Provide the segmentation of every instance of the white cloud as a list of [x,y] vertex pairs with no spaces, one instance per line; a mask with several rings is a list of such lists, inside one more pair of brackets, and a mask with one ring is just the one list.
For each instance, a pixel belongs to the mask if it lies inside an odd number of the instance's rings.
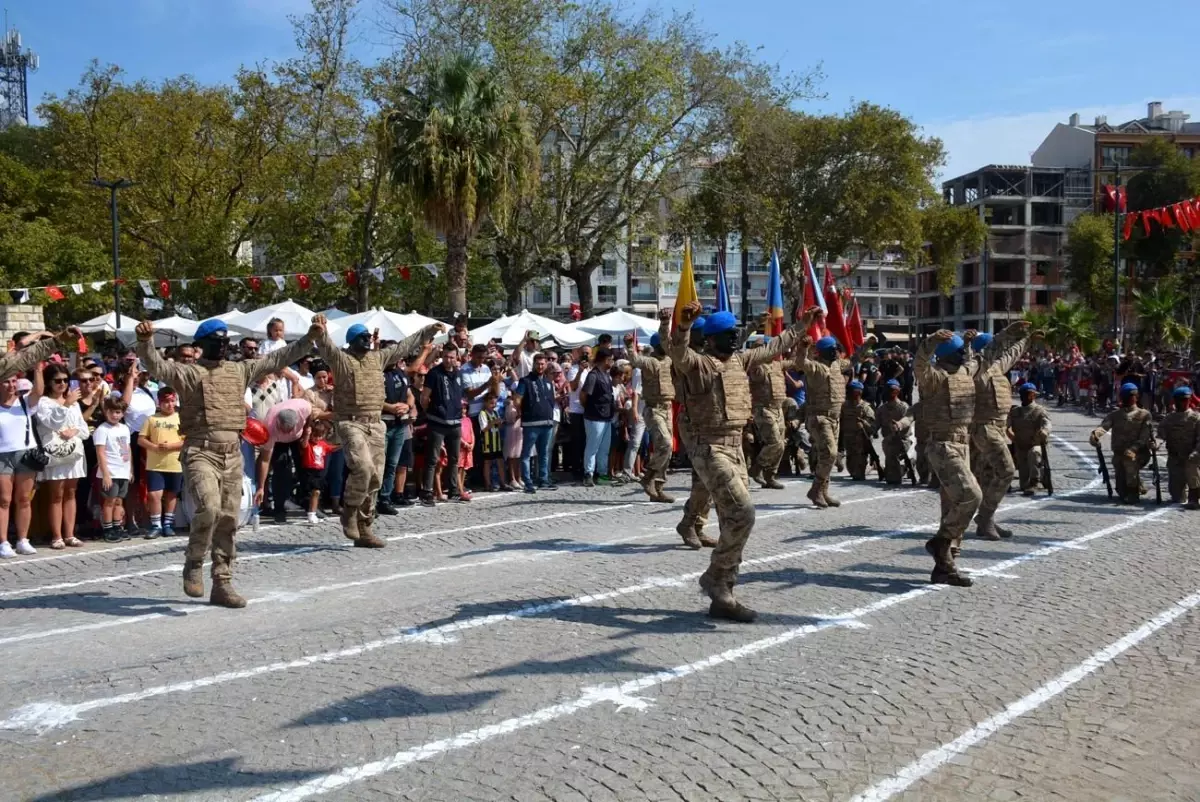
[[[942,139],[947,153],[947,161],[939,180],[956,177],[989,164],[1028,164],[1031,155],[1058,122],[1066,123],[1071,114],[1078,112],[1083,123],[1090,124],[1097,115],[1107,115],[1109,121],[1115,123],[1145,117],[1146,102],[1125,102],[1104,108],[1099,106],[931,122],[923,125],[924,133]],[[1165,110],[1180,109],[1193,115],[1193,121],[1200,120],[1200,96],[1161,98]]]

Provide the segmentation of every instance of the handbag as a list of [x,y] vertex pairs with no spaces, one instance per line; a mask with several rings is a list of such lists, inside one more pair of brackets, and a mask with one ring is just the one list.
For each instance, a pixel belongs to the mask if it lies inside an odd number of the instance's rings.
[[[21,396],[20,404],[27,421],[27,429],[25,435],[26,450],[22,453],[19,460],[20,464],[34,472],[40,472],[46,468],[50,460],[50,456],[42,444],[40,436],[33,424],[25,399]],[[29,448],[31,431],[36,444],[36,448]]]
[[49,457],[49,467],[55,467],[74,462],[84,454],[83,440],[78,434],[69,439],[63,439],[57,432],[51,436],[49,442],[44,443],[43,447]]

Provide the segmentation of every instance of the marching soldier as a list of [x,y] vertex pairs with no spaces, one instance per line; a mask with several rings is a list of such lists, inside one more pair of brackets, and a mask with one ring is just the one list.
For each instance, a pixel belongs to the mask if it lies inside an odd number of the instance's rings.
[[747,352],[737,352],[737,319],[729,312],[718,312],[707,318],[704,329],[705,351],[702,355],[689,348],[690,331],[702,308],[695,301],[682,309],[679,328],[670,336],[668,352],[676,369],[677,389],[683,386],[693,441],[692,462],[717,508],[720,536],[707,571],[699,579],[700,588],[712,599],[709,616],[742,622],[753,621],[757,614],[736,600],[733,594],[744,546],[754,523],[755,515],[741,444],[741,431],[753,413],[746,370],[769,361],[792,348],[796,335],[791,329],[773,340],[770,346]]
[[889,379],[886,383],[888,400],[880,406],[877,412],[879,428],[883,438],[884,478],[886,483],[892,485],[903,484],[904,465],[909,445],[909,437],[912,427],[912,421],[909,417],[910,406],[900,399],[902,386],[898,379]]
[[375,508],[385,464],[386,428],[382,421],[382,409],[385,402],[384,372],[406,357],[419,353],[438,334],[446,330],[442,323],[431,324],[393,346],[383,350],[371,350],[372,336],[363,324],[351,325],[346,332],[347,352],[335,347],[324,326],[324,317],[319,315],[314,320],[320,332],[315,341],[318,351],[329,365],[336,379],[333,390],[334,423],[346,460],[349,475],[344,489],[340,519],[344,533],[357,547],[382,548],[387,544],[372,532]]
[[851,479],[864,482],[869,465],[867,441],[873,436],[876,424],[875,413],[870,404],[863,399],[863,383],[854,379],[847,386],[848,395],[841,408],[839,422],[841,434],[846,453],[847,465]]
[[794,470],[793,476],[798,477],[808,469],[806,455],[806,433],[803,429],[804,421],[803,411],[794,398],[787,398],[784,403],[783,407],[786,431],[785,436],[785,453],[783,462],[790,470]]
[[787,392],[783,362],[778,359],[752,368],[749,374],[750,388],[754,411],[754,422],[757,433],[757,456],[751,464],[749,475],[765,489],[783,489],[784,485],[777,481],[776,477],[785,446],[782,404],[787,399]]
[[1188,490],[1186,508],[1190,510],[1200,509],[1200,412],[1189,408],[1193,394],[1191,387],[1181,386],[1174,389],[1172,395],[1175,409],[1164,417],[1159,426],[1159,434],[1166,443],[1168,483],[1170,497],[1173,503],[1179,503],[1182,499],[1184,489]]
[[1047,445],[1051,431],[1050,418],[1044,407],[1036,402],[1038,393],[1036,385],[1027,382],[1019,387],[1021,406],[1013,407],[1009,413],[1007,427],[1013,443],[1015,460],[1021,492],[1026,496],[1033,496],[1042,475],[1042,458],[1041,447]]
[[975,410],[976,385],[972,373],[975,363],[968,363],[967,346],[963,338],[947,330],[940,330],[927,339],[918,350],[915,365],[924,417],[928,423],[930,439],[926,450],[930,466],[939,480],[942,504],[942,516],[938,532],[924,546],[936,562],[930,578],[932,583],[968,587],[973,584],[972,580],[958,571],[952,553],[978,509],[983,494],[970,467],[970,427]]
[[970,342],[972,350],[979,354],[979,363],[973,373],[976,385],[975,398],[975,413],[971,427],[972,465],[982,496],[976,519],[976,532],[980,538],[993,541],[1012,536],[1011,530],[998,526],[994,520],[995,512],[1009,489],[1016,472],[1008,446],[1007,430],[1008,414],[1012,407],[1012,389],[1008,374],[1027,347],[1030,325],[1028,321],[1015,321],[995,338],[985,333],[975,335]]
[[226,323],[213,319],[200,324],[193,338],[202,355],[195,365],[164,361],[153,344],[154,326],[145,320],[137,325],[138,355],[151,375],[175,388],[179,399],[180,434],[186,439],[181,455],[186,489],[197,510],[190,523],[183,574],[184,592],[195,599],[204,596],[203,562],[211,547],[211,605],[242,609],[248,602],[232,588],[233,565],[236,554],[235,536],[240,514],[243,468],[240,439],[247,422],[244,399],[246,388],[267,374],[277,373],[310,352],[313,340],[325,336],[324,320],[315,320],[306,335],[285,349],[278,350],[263,358],[236,362],[226,361],[229,341]]
[[[646,356],[636,352],[632,347],[634,339],[633,334],[624,337],[630,363],[635,368],[641,370],[642,382],[642,396],[647,409],[646,424],[650,435],[652,448],[650,457],[641,481],[643,488],[652,501],[672,503],[674,498],[665,493],[664,488],[672,452],[672,401],[676,400],[671,374],[671,362],[663,346],[663,335],[661,331],[650,338],[653,356]],[[669,325],[673,310],[664,309],[660,311],[660,326]]]
[[1138,504],[1141,495],[1147,492],[1141,481],[1139,472],[1151,459],[1150,449],[1153,438],[1152,416],[1150,412],[1138,406],[1139,387],[1135,384],[1126,381],[1119,389],[1120,406],[1104,418],[1099,427],[1091,432],[1090,444],[1096,448],[1105,433],[1111,431],[1115,486],[1117,494],[1123,503]]

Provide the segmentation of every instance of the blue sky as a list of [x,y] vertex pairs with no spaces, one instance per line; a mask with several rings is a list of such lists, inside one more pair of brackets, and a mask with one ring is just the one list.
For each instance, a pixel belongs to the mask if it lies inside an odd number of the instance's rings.
[[[798,72],[821,62],[827,99],[805,105],[815,111],[840,111],[856,101],[869,100],[899,110],[945,141],[949,155],[945,178],[991,163],[1023,163],[1049,130],[1075,110],[1086,120],[1105,113],[1113,120],[1143,116],[1146,101],[1159,100],[1200,120],[1200,76],[1195,59],[1200,2],[1142,4],[1104,0],[1011,0],[985,3],[978,0],[864,0],[854,3],[802,0],[695,0],[689,3],[654,3],[692,12],[719,41],[741,40],[762,48],[763,57]],[[288,15],[305,12],[307,0],[21,0],[9,6],[8,19],[41,56],[41,70],[31,77],[31,99],[74,87],[91,57],[123,67],[131,78],[157,79],[186,72],[205,82],[225,81],[239,66],[286,58],[293,48]],[[358,48],[365,54],[382,51],[385,36],[375,27],[378,0],[363,0]]]

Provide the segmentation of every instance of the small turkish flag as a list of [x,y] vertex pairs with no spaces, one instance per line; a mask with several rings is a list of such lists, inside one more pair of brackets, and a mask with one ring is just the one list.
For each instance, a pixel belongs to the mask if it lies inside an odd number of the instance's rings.
[[297,274],[296,279],[298,284],[301,289],[307,291],[309,288],[311,283],[309,277],[305,274]]
[[171,285],[169,280],[164,278],[159,280],[159,293],[162,298],[169,298],[171,294]]
[[1126,240],[1130,239],[1133,227],[1139,216],[1136,212],[1135,213],[1127,214],[1125,216],[1123,232],[1123,239]]
[[357,286],[357,275],[355,270],[346,270],[343,274],[344,279],[349,286]]
[[261,278],[257,276],[251,276],[249,279],[249,284],[253,292],[260,292],[262,284]]
[[411,280],[411,272],[410,268],[406,265],[399,267],[399,274],[402,280],[406,281]]
[[211,276],[206,276],[204,280],[207,283],[215,287],[219,282],[215,277]]
[[63,300],[65,296],[63,292],[56,286],[48,286],[45,290],[46,295],[51,299],[55,301]]

